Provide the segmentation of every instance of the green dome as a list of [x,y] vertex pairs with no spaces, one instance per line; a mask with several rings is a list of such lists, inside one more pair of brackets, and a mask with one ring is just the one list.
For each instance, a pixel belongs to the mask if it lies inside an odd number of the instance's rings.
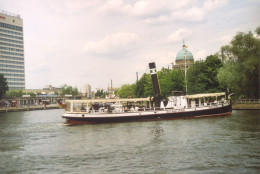
[[181,49],[177,54],[176,59],[177,60],[185,60],[185,55],[186,57],[187,61],[188,59],[191,60],[193,60],[194,59],[192,53],[190,51],[186,49],[185,45],[183,45],[182,51]]

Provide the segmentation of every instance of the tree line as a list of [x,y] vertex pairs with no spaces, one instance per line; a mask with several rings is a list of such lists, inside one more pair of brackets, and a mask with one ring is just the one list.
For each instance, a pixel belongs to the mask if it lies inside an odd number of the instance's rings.
[[[256,28],[255,32],[250,31],[247,33],[240,32],[235,35],[230,44],[222,46],[220,49],[220,53],[216,53],[212,55],[207,56],[205,60],[196,61],[193,66],[188,69],[186,79],[184,70],[174,70],[167,68],[162,68],[158,73],[158,77],[163,98],[167,98],[171,93],[173,91],[186,91],[186,81],[187,83],[187,94],[222,92],[227,90],[231,93],[235,93],[235,98],[259,98],[259,87],[260,43],[260,26]],[[153,96],[154,92],[150,75],[145,73],[136,83],[130,84],[125,84],[116,92],[121,98],[134,97],[146,97]]]
[[[168,68],[163,68],[158,72],[158,76],[162,97],[166,98],[170,95],[172,95],[172,91],[186,91],[186,83],[187,85],[187,94],[222,92],[228,90],[233,93],[235,93],[236,98],[259,98],[259,82],[260,48],[260,26],[256,28],[255,32],[250,31],[247,33],[240,32],[236,34],[228,45],[225,45],[220,48],[220,52],[207,56],[205,60],[196,61],[187,71],[186,80],[184,70],[178,69],[173,70]],[[138,97],[136,98],[153,96],[154,92],[150,74],[144,73],[140,79],[135,83],[122,85],[118,91],[116,91],[116,95],[119,95],[121,98]],[[0,99],[4,96],[20,96],[23,94],[21,90],[8,90],[8,86],[6,80],[2,74],[0,74]],[[61,88],[61,95],[69,94],[76,95],[78,94],[78,89],[64,84]],[[98,90],[95,96],[104,98],[107,93],[103,90]]]

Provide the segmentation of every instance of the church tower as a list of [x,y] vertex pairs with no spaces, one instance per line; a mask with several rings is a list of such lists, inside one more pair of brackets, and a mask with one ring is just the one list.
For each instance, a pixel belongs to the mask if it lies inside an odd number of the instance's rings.
[[190,67],[194,64],[194,59],[192,53],[188,50],[186,45],[185,44],[183,40],[183,48],[177,53],[176,57],[175,64],[173,64],[172,69],[185,69],[185,63],[186,65],[187,70]]

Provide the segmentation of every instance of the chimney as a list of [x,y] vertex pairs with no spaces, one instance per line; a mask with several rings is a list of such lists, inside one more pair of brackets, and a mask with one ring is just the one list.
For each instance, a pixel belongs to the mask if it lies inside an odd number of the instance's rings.
[[161,99],[162,98],[161,95],[160,87],[157,75],[156,67],[155,62],[151,62],[153,63],[149,63],[149,67],[152,80],[154,91],[154,100],[153,100],[155,103],[155,107],[160,107]]

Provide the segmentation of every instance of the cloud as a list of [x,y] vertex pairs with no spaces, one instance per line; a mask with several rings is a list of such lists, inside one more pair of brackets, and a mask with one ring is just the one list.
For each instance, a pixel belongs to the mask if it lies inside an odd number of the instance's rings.
[[171,42],[179,42],[188,37],[191,36],[192,32],[191,30],[187,29],[179,28],[181,29],[179,29],[173,33],[168,36],[168,40]]
[[230,35],[225,35],[220,38],[220,39],[224,44],[228,44],[232,39],[232,36]]
[[208,54],[205,50],[200,50],[196,52],[194,57],[195,61],[198,60],[202,59],[205,60],[205,59]]
[[171,18],[169,16],[165,15],[162,15],[156,18],[149,18],[145,20],[145,23],[150,24],[163,24],[171,21]]
[[176,8],[169,8],[169,6],[165,6],[159,5],[162,9],[161,8],[161,12],[163,8],[164,10],[169,11],[170,9],[170,13],[163,14],[157,13],[160,15],[155,16],[151,16],[145,20],[146,23],[151,24],[156,24],[167,23],[172,21],[193,22],[200,22],[204,20],[210,12],[223,6],[227,4],[227,0],[221,0],[215,1],[209,0],[204,2],[202,7],[196,6],[191,6],[195,1],[194,2],[188,1],[177,1],[173,6]]
[[124,11],[123,5],[124,7],[124,5],[122,0],[109,0],[105,2],[104,5],[103,5],[98,8],[98,12],[101,13],[109,14],[112,13],[110,14],[117,13],[115,14],[119,13],[123,13]]
[[205,1],[203,4],[203,8],[202,9],[206,11],[211,11],[221,7],[227,4],[228,2],[228,0],[207,0],[209,1]]
[[159,0],[102,0],[93,0],[89,1],[83,0],[64,0],[48,1],[44,0],[30,1],[11,0],[13,1],[0,0],[1,8],[13,12],[19,12],[24,22],[24,47],[25,51],[26,83],[26,88],[41,88],[48,84],[58,87],[63,84],[81,87],[84,83],[89,83],[94,91],[95,87],[106,88],[112,78],[114,85],[135,82],[137,71],[140,78],[147,70],[148,62],[156,62],[158,70],[162,67],[166,67],[175,60],[176,54],[182,47],[182,38],[187,42],[189,50],[193,53],[195,60],[204,59],[207,55],[212,54],[219,50],[221,46],[227,44],[231,40],[235,33],[240,31],[245,32],[252,31],[259,25],[258,14],[259,1],[255,0],[236,2],[225,0]]
[[135,33],[124,32],[120,32],[118,33],[117,33],[109,35],[98,41],[90,41],[86,43],[84,48],[85,52],[92,53],[98,55],[112,55],[117,54],[130,52],[129,51],[134,48],[137,43],[139,39],[139,36]]
[[211,1],[213,0],[209,0],[204,2],[202,7],[194,6],[196,7],[187,8],[183,8],[178,11],[174,11],[172,14],[172,18],[175,20],[190,21],[195,22],[199,22],[204,20],[208,14],[209,13],[214,10],[219,8],[227,4],[227,0],[219,0]]
[[196,1],[188,0],[178,1],[180,0],[161,0],[159,4],[157,0],[140,0],[133,3],[125,2],[122,0],[109,0],[97,9],[102,14],[121,14],[128,15],[133,17],[137,17],[144,20],[145,23],[152,24],[160,24],[167,23],[171,21],[180,21],[189,22],[187,21],[198,22],[203,21],[206,17],[208,13],[223,6],[227,4],[227,0],[214,0],[216,1],[209,0],[204,2],[201,8]]
[[118,14],[118,13],[135,17],[143,19],[148,23],[152,21],[155,21],[155,19],[161,20],[164,18],[168,18],[171,14],[172,11],[182,8],[188,5],[190,5],[196,2],[197,1],[191,0],[185,0],[181,1],[177,0],[161,0],[158,4],[158,0],[139,0],[135,2],[129,3],[131,2],[125,2],[121,0],[108,0],[102,6],[98,8],[98,12],[106,14]]
[[173,20],[190,21],[194,22],[198,22],[203,20],[205,16],[205,11],[203,9],[196,7],[195,7],[185,10],[174,11],[171,16]]

